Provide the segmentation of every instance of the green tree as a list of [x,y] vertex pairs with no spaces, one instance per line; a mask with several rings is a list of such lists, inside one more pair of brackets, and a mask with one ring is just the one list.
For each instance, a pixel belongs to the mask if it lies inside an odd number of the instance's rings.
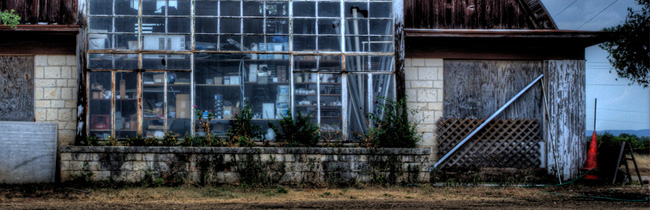
[[631,84],[636,83],[648,88],[650,77],[649,67],[650,65],[650,52],[649,48],[650,36],[650,0],[636,0],[642,8],[638,11],[634,11],[632,8],[628,8],[628,14],[624,23],[620,25],[603,29],[604,31],[617,33],[620,37],[618,39],[601,44],[600,47],[609,52],[608,60],[613,66],[616,72],[619,77],[629,79]]

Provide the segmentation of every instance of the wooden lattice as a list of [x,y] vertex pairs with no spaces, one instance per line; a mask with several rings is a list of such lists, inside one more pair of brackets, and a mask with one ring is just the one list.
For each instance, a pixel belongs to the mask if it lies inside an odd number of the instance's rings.
[[[539,167],[540,163],[540,142],[542,138],[538,121],[535,119],[500,119],[490,122],[446,160],[442,166],[451,167],[465,167],[469,168],[482,167],[534,168]],[[440,119],[437,123],[438,146],[439,158],[445,155],[484,121],[484,119]]]

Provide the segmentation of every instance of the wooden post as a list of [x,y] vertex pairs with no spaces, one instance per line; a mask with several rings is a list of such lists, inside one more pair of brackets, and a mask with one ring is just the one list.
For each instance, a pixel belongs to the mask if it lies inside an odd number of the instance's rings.
[[77,24],[81,26],[77,38],[77,48],[76,52],[77,62],[77,82],[78,86],[77,101],[77,117],[75,145],[79,145],[83,142],[85,142],[86,132],[87,101],[86,86],[87,82],[86,71],[87,73],[86,64],[87,40],[87,32],[86,28],[87,24],[86,19],[86,0],[78,0],[78,6]]
[[585,146],[586,120],[586,116],[585,107],[586,103],[585,94],[585,60],[547,60],[544,65],[545,85],[548,102],[548,129],[544,134],[549,146],[549,150],[547,154],[548,160],[548,172],[551,174],[556,174],[564,180],[568,180],[576,178],[579,174],[579,170],[584,162],[586,154]]
[[395,46],[395,71],[396,97],[398,100],[406,97],[405,78],[404,68],[405,50],[404,15],[404,4],[402,0],[394,0],[393,4],[395,32],[394,36]]

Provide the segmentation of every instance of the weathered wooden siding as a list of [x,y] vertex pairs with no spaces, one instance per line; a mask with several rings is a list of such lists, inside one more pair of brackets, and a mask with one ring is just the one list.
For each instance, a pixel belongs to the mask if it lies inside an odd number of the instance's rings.
[[[443,118],[488,118],[502,106],[543,72],[543,61],[505,61],[483,60],[444,60],[444,93]],[[537,84],[513,103],[496,118],[501,119],[537,119],[541,123],[543,119],[543,105],[541,85]]]
[[77,24],[77,14],[78,0],[4,0],[0,2],[0,11],[9,10],[14,9],[17,14],[21,16],[21,24],[29,23],[34,24],[41,22],[64,24],[70,25]]
[[406,28],[445,29],[555,29],[555,25],[541,3],[537,0],[405,0],[405,24]]
[[34,60],[33,56],[0,56],[0,121],[34,121]]
[[564,180],[572,179],[577,177],[585,159],[585,152],[584,144],[586,144],[585,131],[586,114],[585,111],[586,102],[585,95],[585,60],[549,60],[544,63],[544,78],[548,104],[548,112],[549,120],[546,121],[547,127],[545,134],[545,138],[548,143],[547,152],[549,174],[555,174],[560,178]]

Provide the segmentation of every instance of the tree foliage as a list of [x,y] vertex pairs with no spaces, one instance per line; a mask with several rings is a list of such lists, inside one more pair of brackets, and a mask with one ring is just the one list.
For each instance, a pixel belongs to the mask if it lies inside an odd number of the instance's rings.
[[609,52],[608,60],[613,66],[619,77],[629,79],[631,84],[636,83],[648,88],[650,77],[649,67],[650,65],[650,52],[649,48],[650,36],[650,0],[636,0],[642,7],[640,11],[635,11],[631,8],[628,8],[628,14],[624,23],[620,25],[603,29],[604,31],[617,33],[620,37],[618,39],[601,44],[600,47]]
[[0,23],[1,21],[3,25],[8,25],[12,28],[16,28],[21,18],[18,14],[15,14],[15,10],[13,9],[9,10],[11,11],[0,11]]

